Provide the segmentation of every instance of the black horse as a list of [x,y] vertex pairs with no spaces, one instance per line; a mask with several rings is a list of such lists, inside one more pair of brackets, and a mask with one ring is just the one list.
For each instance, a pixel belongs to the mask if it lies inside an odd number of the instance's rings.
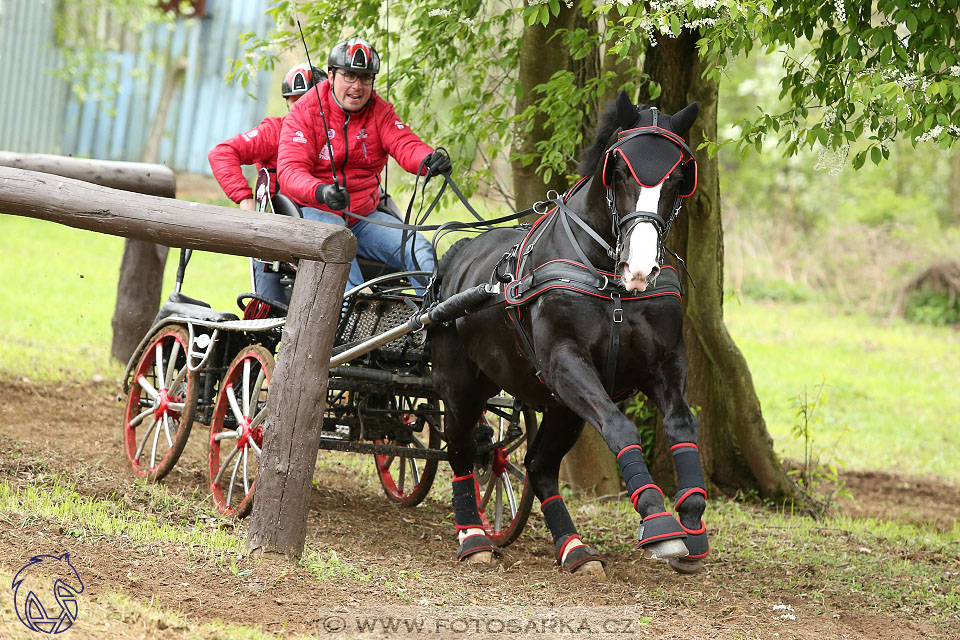
[[[543,412],[541,424],[525,459],[527,472],[553,537],[557,562],[568,572],[603,573],[600,555],[582,542],[557,489],[560,461],[577,440],[586,421],[595,425],[618,460],[631,501],[642,518],[637,541],[647,558],[667,559],[678,572],[694,573],[709,550],[702,518],[706,497],[698,449],[698,423],[684,398],[687,364],[681,330],[680,284],[676,269],[663,262],[663,243],[684,196],[692,194],[696,184],[696,163],[683,138],[699,111],[695,102],[673,116],[631,102],[623,91],[599,122],[596,142],[585,152],[580,171],[585,177],[530,228],[499,228],[455,244],[440,265],[440,297],[445,299],[458,292],[499,279],[505,300],[429,330],[435,384],[445,404],[456,522],[460,539],[459,558],[488,562],[496,551],[480,525],[473,474],[476,444],[473,432],[486,401],[502,389]],[[680,491],[673,499],[680,520],[667,512],[662,491],[654,482],[642,457],[637,427],[615,406],[615,400],[640,390],[660,408],[675,461]]]

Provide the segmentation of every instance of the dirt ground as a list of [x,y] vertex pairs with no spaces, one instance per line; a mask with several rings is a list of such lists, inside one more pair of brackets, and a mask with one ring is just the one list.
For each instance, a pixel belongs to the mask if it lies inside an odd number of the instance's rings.
[[[191,551],[189,544],[145,545],[120,537],[73,537],[68,526],[54,522],[24,526],[13,518],[0,517],[0,570],[13,573],[34,554],[67,548],[91,595],[118,590],[133,599],[157,604],[195,621],[219,620],[260,626],[265,631],[325,636],[324,609],[363,610],[379,607],[471,606],[564,611],[558,607],[612,607],[651,619],[639,628],[601,633],[606,637],[692,638],[871,638],[896,640],[947,636],[931,623],[873,610],[856,595],[819,599],[765,589],[763,575],[747,575],[722,557],[713,557],[701,575],[683,576],[631,553],[605,552],[608,579],[602,581],[561,574],[553,563],[551,546],[542,525],[531,525],[494,568],[477,569],[457,564],[454,558],[455,545],[448,504],[431,500],[415,510],[396,509],[374,487],[351,481],[351,469],[339,470],[338,454],[321,454],[308,526],[307,550],[332,550],[369,576],[366,582],[346,578],[318,580],[305,567],[242,560],[232,570]],[[40,474],[61,473],[75,480],[80,494],[92,497],[122,496],[135,509],[150,512],[122,452],[122,407],[110,385],[56,386],[0,379],[0,477],[15,487],[29,486]],[[960,509],[960,489],[920,479],[902,478],[880,473],[846,475],[845,480],[857,499],[841,506],[850,516],[905,520],[950,529]],[[206,485],[204,440],[195,432],[181,461],[165,483],[172,492],[203,503]],[[245,526],[212,519],[210,524],[245,535]],[[438,484],[447,482],[449,471],[442,467]],[[796,620],[777,614],[789,610]],[[541,630],[534,637],[553,637]],[[452,637],[478,636],[459,632]]]

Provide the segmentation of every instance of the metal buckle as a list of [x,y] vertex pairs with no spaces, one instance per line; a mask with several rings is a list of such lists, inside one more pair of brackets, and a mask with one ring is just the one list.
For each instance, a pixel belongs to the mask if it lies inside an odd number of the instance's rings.
[[620,296],[619,292],[615,292],[611,294],[611,298],[614,302],[615,306],[613,314],[613,321],[616,323],[623,323],[623,311],[621,305]]

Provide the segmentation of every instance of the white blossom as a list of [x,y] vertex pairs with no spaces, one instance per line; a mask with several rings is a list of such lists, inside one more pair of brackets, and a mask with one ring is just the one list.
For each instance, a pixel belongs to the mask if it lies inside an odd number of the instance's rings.
[[960,77],[960,65],[954,65],[950,67],[949,71],[950,75],[954,76],[955,77]]
[[[843,144],[838,149],[821,148],[818,152],[818,159],[814,167],[814,171],[827,171],[828,175],[835,176],[843,171],[849,152],[849,144]],[[776,605],[774,609],[780,608],[785,609],[791,605]]]
[[836,12],[837,18],[839,22],[844,23],[847,21],[847,17],[844,0],[834,0],[834,4]]
[[451,15],[451,10],[449,9],[436,8],[429,11],[428,15],[432,17],[438,16],[445,17]]

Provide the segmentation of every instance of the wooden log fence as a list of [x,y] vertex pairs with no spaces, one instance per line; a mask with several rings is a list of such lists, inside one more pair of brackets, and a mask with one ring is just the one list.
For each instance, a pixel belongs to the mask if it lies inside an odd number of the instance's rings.
[[[110,354],[119,361],[126,362],[149,327],[161,300],[163,274],[168,251],[168,247],[151,242],[127,238],[125,244],[118,279],[116,305],[111,322],[113,333]],[[168,167],[159,164],[97,160],[54,155],[5,152],[0,151],[0,165],[72,178],[116,189],[169,198],[176,198],[176,184],[174,172]]]
[[0,213],[48,220],[81,229],[161,243],[169,246],[286,261],[299,259],[299,269],[284,330],[283,345],[278,356],[275,380],[268,396],[268,413],[254,505],[247,543],[248,554],[280,553],[297,560],[303,553],[312,480],[320,438],[332,346],[350,263],[356,251],[356,239],[348,229],[323,223],[126,192],[73,179],[14,168],[0,167]]

